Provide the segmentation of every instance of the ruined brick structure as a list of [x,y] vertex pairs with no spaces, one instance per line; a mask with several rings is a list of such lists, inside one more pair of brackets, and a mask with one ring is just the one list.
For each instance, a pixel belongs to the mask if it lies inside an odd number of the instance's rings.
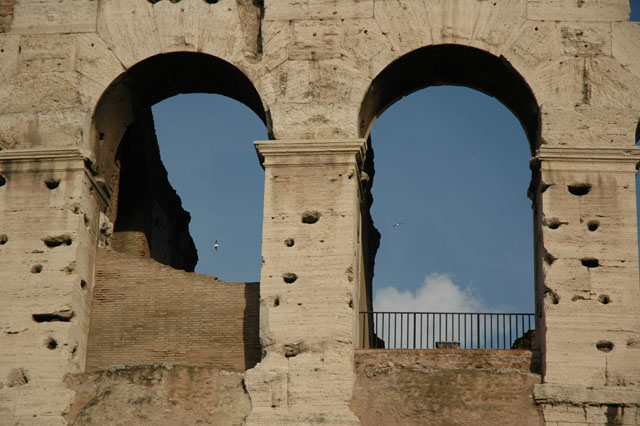
[[[398,424],[421,424],[430,419],[424,410],[440,410],[448,424],[492,424],[485,408],[462,396],[474,394],[479,382],[512,387],[513,392],[480,394],[507,421],[524,415],[530,425],[640,425],[640,323],[635,174],[640,152],[635,145],[640,136],[640,24],[629,22],[629,0],[59,0],[0,0],[0,425],[105,424],[110,409],[124,416],[137,400],[165,409],[204,400],[184,390],[199,385],[216,402],[200,405],[192,421],[209,421],[222,406],[239,407],[228,419],[242,418],[246,425],[374,424],[373,411],[435,392],[433,380],[466,408],[462,411],[433,402],[397,411]],[[518,117],[530,141],[535,242],[536,361],[529,368],[530,354],[460,354],[446,362],[436,353],[374,353],[355,351],[360,340],[357,311],[371,307],[371,271],[378,238],[369,214],[372,164],[369,132],[377,117],[400,97],[425,87],[446,84],[467,86],[497,97]],[[157,151],[150,108],[155,103],[179,93],[219,93],[245,103],[266,123],[270,140],[254,143],[265,172],[261,283],[231,284],[193,275],[178,285],[193,298],[199,291],[225,294],[227,299],[200,297],[202,311],[223,306],[231,310],[219,336],[198,348],[196,342],[212,329],[189,327],[189,316],[171,322],[169,336],[189,335],[192,347],[163,345],[163,330],[148,322],[108,337],[111,328],[125,327],[126,306],[117,302],[142,290],[127,290],[127,280],[150,286],[148,316],[158,318],[182,314],[159,304],[173,293],[166,282],[136,273],[147,265],[152,270],[192,270],[197,257],[187,230],[189,218],[167,181]],[[141,386],[138,397],[118,399],[104,388],[119,389],[118,380]],[[200,364],[172,369],[141,367],[122,370],[114,364],[153,363]],[[390,392],[370,392],[365,400],[354,394],[370,385]],[[120,276],[108,260],[116,258],[128,266]],[[499,398],[513,398],[521,412]],[[85,374],[89,368],[119,368]],[[256,341],[258,315],[260,349]]]

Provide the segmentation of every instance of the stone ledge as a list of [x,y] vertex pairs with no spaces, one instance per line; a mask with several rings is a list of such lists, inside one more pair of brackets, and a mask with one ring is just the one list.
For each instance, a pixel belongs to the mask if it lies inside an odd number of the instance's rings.
[[[289,157],[287,158],[297,158],[298,160],[282,162],[270,160],[267,165],[299,165],[306,164],[321,165],[351,163],[344,156],[351,156],[355,155],[355,159],[358,164],[362,164],[367,148],[367,143],[365,139],[357,138],[352,139],[326,139],[294,140],[279,140],[259,141],[253,142],[261,163],[264,168],[266,157],[275,158]],[[318,161],[317,155],[330,155],[324,161]],[[303,157],[309,157],[309,159],[302,160]]]
[[537,404],[558,404],[587,405],[607,405],[630,406],[640,406],[640,388],[620,387],[616,388],[610,387],[589,387],[565,385],[547,384],[536,384],[534,387],[534,399]]
[[517,371],[536,374],[539,368],[538,354],[529,350],[481,349],[358,349],[355,353],[356,370],[362,370],[391,367],[398,368],[438,370],[470,370]]
[[547,147],[543,146],[538,149],[538,153],[533,160],[551,161],[580,162],[631,162],[636,163],[640,161],[640,147],[617,148],[603,147]]
[[101,203],[105,206],[110,205],[110,196],[107,191],[104,181],[95,168],[95,160],[88,150],[70,148],[72,149],[34,149],[4,150],[0,151],[0,172],[9,174],[12,173],[64,171],[83,171],[94,189],[99,196]]

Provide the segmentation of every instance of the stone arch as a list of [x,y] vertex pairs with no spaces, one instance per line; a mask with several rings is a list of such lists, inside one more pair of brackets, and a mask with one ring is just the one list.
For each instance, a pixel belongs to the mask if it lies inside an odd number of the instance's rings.
[[[423,47],[412,51],[394,60],[374,77],[363,99],[358,117],[359,136],[367,139],[371,146],[370,132],[375,122],[386,110],[403,97],[427,87],[444,85],[463,86],[474,89],[497,99],[511,111],[519,121],[528,139],[531,155],[535,156],[542,142],[541,135],[541,119],[540,108],[532,89],[522,75],[505,58],[474,47],[456,44],[441,44]],[[367,310],[373,310],[372,270],[380,238],[379,232],[373,225],[373,220],[369,210],[373,200],[367,190],[366,208],[363,214],[363,229],[365,229],[364,250],[366,276]],[[534,199],[534,191],[540,180],[538,169],[533,168],[529,197],[533,200],[534,220],[534,242],[539,240],[541,217],[536,213],[538,208]],[[373,153],[369,151],[364,167],[365,172],[370,176],[374,175]],[[540,287],[543,277],[542,271],[536,266],[534,270],[535,287]],[[540,249],[534,245],[534,265],[541,264]],[[535,302],[536,310],[541,309],[537,295]],[[361,336],[363,343],[368,338]],[[373,335],[369,333],[369,339],[374,339]]]
[[445,85],[459,85],[478,90],[499,100],[512,111],[520,121],[529,140],[532,154],[534,154],[541,141],[540,134],[541,121],[539,108],[534,94],[522,75],[502,56],[498,57],[483,50],[468,46],[453,44],[442,44],[423,47],[412,51],[395,60],[382,70],[372,81],[364,97],[359,114],[359,132],[361,137],[368,137],[375,120],[390,106],[402,97],[416,91],[430,86]]
[[[122,153],[121,140],[134,137],[136,132],[151,133],[151,137],[155,137],[151,115],[151,106],[160,101],[181,93],[193,93],[198,92],[224,95],[243,103],[256,113],[262,121],[268,124],[267,113],[259,94],[253,84],[245,74],[232,64],[208,54],[188,52],[171,53],[155,55],[136,64],[115,79],[103,93],[93,111],[89,134],[94,160],[94,168],[108,204],[106,214],[111,223],[115,223],[118,206],[117,206],[120,172],[119,157]],[[152,128],[144,130],[137,128],[135,124],[145,121]]]
[[[259,283],[230,284],[210,275],[186,274],[182,271],[193,272],[198,255],[188,229],[191,215],[182,208],[182,202],[169,182],[166,170],[160,158],[151,107],[162,100],[183,93],[206,93],[223,95],[246,105],[266,124],[267,114],[257,90],[247,76],[235,66],[219,58],[203,53],[177,52],[156,55],[139,62],[114,80],[103,93],[93,111],[89,136],[93,155],[89,161],[97,186],[106,205],[99,232],[101,249],[109,245],[113,250],[97,250],[95,264],[95,282],[87,347],[86,370],[106,368],[113,364],[162,362],[213,365],[240,371],[255,365],[261,356],[258,335],[258,305]],[[125,340],[117,351],[111,336],[105,336],[104,331],[110,328],[119,330],[116,334],[124,335],[132,325],[144,328],[152,335],[174,335],[178,342],[158,356],[149,353],[150,340]],[[228,324],[217,328],[218,334],[203,345],[193,344],[189,334],[178,331],[187,328],[195,333],[207,333],[198,327],[184,326],[198,320],[198,310],[206,310],[218,325],[224,315],[233,319]],[[154,300],[141,315],[130,314],[134,309],[129,306],[145,294],[146,300]],[[117,304],[112,303],[114,293],[125,294],[124,300]],[[154,325],[163,321],[169,311],[175,318],[163,326]],[[232,306],[235,313],[225,312],[225,306]],[[160,290],[166,282],[168,288]]]

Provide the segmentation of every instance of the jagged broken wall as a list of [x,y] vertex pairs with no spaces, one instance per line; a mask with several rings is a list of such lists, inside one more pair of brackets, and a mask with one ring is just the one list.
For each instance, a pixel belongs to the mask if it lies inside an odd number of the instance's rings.
[[640,157],[635,146],[640,105],[640,25],[629,22],[628,0],[430,0],[250,1],[2,0],[0,4],[0,201],[0,382],[0,420],[28,424],[64,424],[62,414],[75,396],[62,377],[84,371],[95,278],[96,249],[101,239],[101,216],[115,218],[120,177],[117,153],[126,131],[152,104],[175,94],[199,91],[226,95],[245,103],[266,122],[271,140],[257,143],[259,159],[265,168],[263,259],[260,288],[260,335],[264,358],[244,376],[253,407],[245,422],[252,425],[309,424],[320,417],[329,425],[357,424],[359,420],[350,406],[353,394],[355,345],[359,341],[357,313],[367,295],[367,268],[375,241],[366,222],[370,183],[365,172],[369,130],[383,110],[406,93],[431,85],[459,83],[497,97],[521,120],[531,143],[533,174],[530,194],[534,202],[537,335],[543,383],[534,387],[533,395],[547,422],[600,423],[586,418],[582,406],[602,406],[609,422],[638,423],[628,415],[640,404],[638,359],[640,335],[635,166]]
[[[182,207],[180,198],[169,183],[167,173],[162,163],[150,108],[137,114],[137,119],[128,128],[119,146],[116,159],[120,169],[117,178],[117,193],[113,198],[115,202],[111,237],[105,236],[104,243],[117,251],[143,257],[150,257],[164,264],[187,271],[193,271],[198,259],[196,247],[189,233],[190,215]],[[182,141],[171,141],[178,144]]]

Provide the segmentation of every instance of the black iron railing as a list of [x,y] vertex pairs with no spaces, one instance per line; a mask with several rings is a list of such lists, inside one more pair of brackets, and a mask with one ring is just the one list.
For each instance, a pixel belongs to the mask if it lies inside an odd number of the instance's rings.
[[535,326],[535,314],[525,313],[449,313],[427,312],[378,312],[369,311],[360,313],[361,348],[402,348],[425,349],[450,347],[465,349],[509,349],[513,348],[532,349]]

